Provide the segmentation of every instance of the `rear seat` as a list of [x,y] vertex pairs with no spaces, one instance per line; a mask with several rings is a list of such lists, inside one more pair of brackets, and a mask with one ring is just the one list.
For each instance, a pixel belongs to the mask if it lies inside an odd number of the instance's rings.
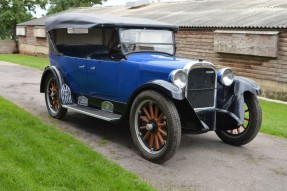
[[85,58],[89,56],[90,56],[90,58],[101,60],[109,60],[111,59],[109,55],[109,50],[106,46],[102,45],[86,44],[88,45],[69,45],[64,44],[60,45],[57,45],[57,47],[58,51],[68,56],[75,57]]

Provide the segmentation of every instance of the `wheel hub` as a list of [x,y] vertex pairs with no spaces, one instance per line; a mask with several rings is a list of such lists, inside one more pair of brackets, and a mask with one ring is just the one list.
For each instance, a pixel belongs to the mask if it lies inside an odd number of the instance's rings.
[[153,129],[153,124],[147,124],[146,126],[146,130],[150,131],[151,130]]
[[146,128],[146,130],[151,131],[151,133],[156,133],[158,130],[158,126],[156,120],[152,119],[147,123]]

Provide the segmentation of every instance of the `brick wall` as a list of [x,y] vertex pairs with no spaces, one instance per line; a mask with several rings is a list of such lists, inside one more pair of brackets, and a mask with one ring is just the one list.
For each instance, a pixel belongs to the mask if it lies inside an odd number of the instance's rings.
[[269,97],[283,100],[287,101],[287,32],[280,32],[279,37],[279,43],[278,54],[277,58],[273,58],[254,56],[242,55],[234,54],[218,53],[214,52],[214,31],[185,30],[181,30],[176,34],[177,48],[177,56],[181,57],[192,58],[202,58],[215,64],[217,68],[226,67],[230,67],[234,70],[235,74],[247,77],[253,79],[258,82],[261,86],[263,91],[263,95]]
[[48,53],[48,45],[47,38],[43,38],[35,37],[34,34],[34,26],[26,26],[26,36],[19,36],[19,52],[22,54],[42,55],[47,55]]

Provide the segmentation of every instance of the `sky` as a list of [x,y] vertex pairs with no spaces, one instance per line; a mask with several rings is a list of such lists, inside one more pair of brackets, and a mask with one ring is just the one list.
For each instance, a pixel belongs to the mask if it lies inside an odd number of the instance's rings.
[[[103,2],[103,6],[115,6],[124,5],[129,1],[134,1],[132,0],[108,0],[105,2]],[[36,13],[32,13],[33,16],[37,18],[41,17],[47,13],[47,11],[42,9],[38,6],[36,8]],[[182,0],[148,0],[151,2],[163,2],[180,1],[184,1]]]

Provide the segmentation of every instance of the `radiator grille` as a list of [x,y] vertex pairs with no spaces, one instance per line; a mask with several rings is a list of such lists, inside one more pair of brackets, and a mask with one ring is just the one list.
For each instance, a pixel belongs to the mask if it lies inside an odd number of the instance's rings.
[[212,107],[214,106],[215,98],[214,99],[215,91],[215,81],[216,75],[215,71],[211,68],[196,68],[191,70],[190,70],[188,74],[188,79],[187,90],[186,95],[187,99],[193,108]]

